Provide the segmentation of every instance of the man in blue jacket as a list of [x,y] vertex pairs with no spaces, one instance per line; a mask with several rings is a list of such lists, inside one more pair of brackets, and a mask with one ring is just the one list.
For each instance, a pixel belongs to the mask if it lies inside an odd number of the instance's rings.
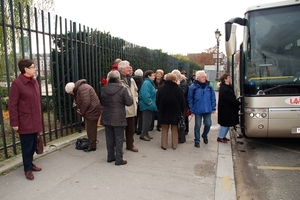
[[194,141],[195,143],[195,147],[200,148],[200,130],[203,117],[204,128],[202,135],[201,135],[205,144],[209,143],[208,142],[208,134],[210,130],[211,124],[212,126],[211,114],[214,114],[216,110],[216,100],[215,93],[212,87],[207,80],[205,71],[198,71],[195,76],[195,80],[189,88],[187,100],[190,108],[191,116],[195,116],[195,120],[194,133],[195,137]]

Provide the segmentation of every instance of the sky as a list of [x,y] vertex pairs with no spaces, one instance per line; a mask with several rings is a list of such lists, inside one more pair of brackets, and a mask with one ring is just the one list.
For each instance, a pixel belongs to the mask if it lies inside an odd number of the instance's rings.
[[[200,53],[212,47],[216,46],[217,42],[214,32],[219,29],[222,35],[220,39],[220,52],[225,52],[225,41],[224,23],[228,20],[235,17],[243,17],[247,7],[259,4],[279,1],[277,0],[219,0],[211,1],[189,0],[175,0],[171,1],[167,0],[108,0],[101,1],[91,0],[55,0],[55,14],[65,19],[73,21],[90,28],[96,29],[103,32],[110,32],[112,36],[121,38],[131,43],[151,49],[159,49],[169,54],[179,54],[186,55],[192,53]],[[242,28],[238,27],[240,34],[236,39],[241,41]]]

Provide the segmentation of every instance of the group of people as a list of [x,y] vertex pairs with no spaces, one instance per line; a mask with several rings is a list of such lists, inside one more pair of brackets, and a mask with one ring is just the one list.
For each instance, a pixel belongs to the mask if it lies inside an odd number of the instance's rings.
[[[140,139],[144,141],[151,141],[152,137],[149,133],[154,128],[154,120],[157,119],[157,130],[161,132],[161,148],[166,151],[168,147],[168,134],[171,129],[171,147],[176,150],[178,143],[185,143],[185,136],[189,131],[187,112],[195,118],[194,135],[195,147],[200,148],[200,129],[203,120],[204,126],[201,136],[204,143],[208,145],[208,135],[212,123],[211,116],[216,110],[216,100],[215,93],[206,76],[205,71],[198,71],[190,82],[186,78],[186,72],[177,70],[164,74],[163,70],[159,69],[155,72],[151,70],[144,71],[137,69],[134,73],[128,61],[116,59],[101,89],[100,99],[93,88],[84,78],[74,82],[70,82],[65,85],[65,91],[74,96],[74,103],[77,107],[77,113],[85,118],[87,134],[90,144],[86,152],[97,151],[97,128],[98,118],[105,129],[107,156],[107,162],[113,162],[117,165],[124,165],[128,163],[123,158],[123,142],[126,141],[126,149],[135,152],[139,151],[134,145],[134,133],[138,134]],[[32,162],[37,143],[37,134],[42,131],[41,98],[38,84],[34,77],[36,69],[32,60],[28,59],[21,59],[18,64],[21,74],[13,81],[9,96],[10,125],[20,136],[24,169],[26,178],[30,180],[34,179],[32,171],[42,171],[40,167],[35,166]],[[238,112],[240,103],[235,97],[231,83],[231,78],[229,74],[223,74],[220,79],[218,111],[218,122],[221,126],[217,142],[227,143],[226,135],[230,127],[238,123]],[[177,124],[180,115],[186,116],[186,130],[178,130]]]

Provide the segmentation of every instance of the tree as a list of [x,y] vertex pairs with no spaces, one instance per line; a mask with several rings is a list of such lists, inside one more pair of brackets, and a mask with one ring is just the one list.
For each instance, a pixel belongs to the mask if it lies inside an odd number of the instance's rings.
[[[30,15],[31,23],[35,22],[34,21],[34,12],[27,12],[27,8],[37,7],[38,13],[37,11],[38,18],[41,14],[41,10],[48,11],[53,10],[54,0],[1,0],[1,11],[4,14],[0,16],[0,52],[0,78],[2,78],[6,71],[6,67],[10,71],[15,71],[15,75],[17,70],[15,60],[15,54],[17,47],[20,51],[22,48],[20,47],[27,45],[25,40],[23,45],[20,41],[21,36],[28,36],[26,31],[21,32],[20,26],[24,27],[28,27],[28,22],[27,20]],[[6,76],[7,81],[11,78],[8,72]],[[19,57],[22,56],[22,52],[19,51]]]
[[[195,62],[201,66],[204,67],[206,65],[214,65],[216,63],[216,59],[214,57],[213,59],[213,54],[217,54],[217,46],[215,46],[205,50],[204,52],[196,54],[188,54],[187,57],[191,60]],[[224,55],[223,52],[219,52],[219,53]]]

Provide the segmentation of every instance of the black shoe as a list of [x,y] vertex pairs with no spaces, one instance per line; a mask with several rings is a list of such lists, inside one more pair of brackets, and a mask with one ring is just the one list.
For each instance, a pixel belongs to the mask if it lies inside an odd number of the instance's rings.
[[138,132],[135,134],[140,135],[141,135],[141,132]]
[[208,139],[207,138],[203,138],[204,143],[207,144],[208,144]]
[[82,151],[87,152],[96,151],[96,148],[87,148],[89,149],[85,149]]
[[161,148],[161,149],[166,150],[166,148],[162,147]]
[[157,127],[157,131],[161,131],[161,128]]
[[107,160],[108,164],[109,163],[116,161],[116,159],[112,159],[114,160]]
[[149,131],[153,131],[153,127],[152,126],[149,130]]
[[199,143],[195,143],[195,147],[198,148],[200,148],[200,144]]
[[115,163],[115,165],[126,165],[128,163],[126,162],[128,161],[124,160],[120,163]]

